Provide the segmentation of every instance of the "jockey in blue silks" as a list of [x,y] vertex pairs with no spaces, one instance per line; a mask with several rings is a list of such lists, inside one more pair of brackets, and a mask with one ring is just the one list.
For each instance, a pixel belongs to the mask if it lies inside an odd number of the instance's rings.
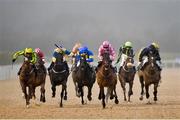
[[[79,66],[80,62],[80,60],[83,54],[85,54],[86,59],[87,63],[90,63],[94,61],[93,54],[93,52],[89,50],[86,46],[82,46],[84,47],[80,47],[78,51],[79,51],[79,52],[76,58],[77,60],[77,68]],[[92,68],[90,64],[88,64],[91,69],[92,71]]]

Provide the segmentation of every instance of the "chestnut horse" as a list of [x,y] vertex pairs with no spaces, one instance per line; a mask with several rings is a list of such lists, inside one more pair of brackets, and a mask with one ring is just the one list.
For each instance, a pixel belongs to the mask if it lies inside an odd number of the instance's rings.
[[152,84],[154,84],[154,93],[153,91],[154,96],[154,100],[156,103],[157,99],[157,88],[160,81],[160,76],[161,72],[158,69],[158,65],[157,67],[155,56],[154,56],[151,54],[149,54],[148,57],[148,61],[149,62],[145,63],[144,69],[143,70],[139,70],[138,73],[141,86],[141,95],[140,100],[143,100],[144,91],[144,87],[145,85],[146,94],[146,98],[148,99],[150,95],[149,94],[149,86]]
[[52,92],[52,97],[55,97],[56,91],[56,86],[61,85],[62,85],[62,88],[60,96],[61,97],[60,102],[60,107],[63,107],[63,105],[62,101],[64,97],[64,100],[67,100],[67,82],[69,74],[69,71],[67,69],[65,64],[67,63],[63,62],[63,54],[61,54],[57,57],[59,58],[56,58],[56,62],[55,62],[53,67],[52,70],[51,69],[49,75],[52,87],[51,86]]
[[[103,54],[103,58],[102,63],[97,72],[96,73],[97,82],[99,86],[100,90],[98,99],[101,100],[102,98],[102,105],[104,109],[106,105],[105,100],[105,96],[106,98],[107,101],[110,94],[112,96],[109,98],[113,99],[113,97],[115,97],[115,103],[117,104],[119,103],[116,92],[117,76],[112,67],[111,68],[111,63],[110,59],[109,54],[110,53],[106,52]],[[104,87],[107,87],[107,92],[106,97],[104,91]],[[114,95],[113,94],[114,91]]]
[[[37,72],[36,74],[34,69],[34,68],[32,64],[29,60],[25,60],[22,66],[19,77],[21,87],[23,92],[25,96],[26,102],[26,106],[28,109],[30,102],[30,100],[33,96],[34,100],[36,98],[35,95],[35,88],[39,86],[41,86],[40,93],[41,91],[40,100],[41,102],[45,102],[46,101],[45,98],[45,85],[46,73],[44,73],[44,72],[40,67],[38,71],[35,71]],[[27,91],[26,87],[27,89],[28,87],[28,93]]]
[[122,67],[120,67],[118,75],[121,86],[123,90],[124,96],[124,101],[128,100],[126,99],[126,83],[129,83],[129,87],[128,98],[129,103],[130,101],[130,96],[133,95],[132,86],[133,88],[133,83],[136,71],[135,68],[135,66],[133,66],[134,62],[133,57],[127,56],[127,58],[124,63]]
[[86,55],[84,54],[82,54],[80,59],[80,63],[78,67],[77,65],[75,68],[76,69],[72,71],[72,75],[73,81],[75,86],[76,96],[80,97],[81,95],[81,103],[84,104],[84,98],[83,100],[84,92],[83,87],[86,86],[88,87],[88,93],[87,97],[90,102],[92,99],[92,89],[93,85],[95,82],[96,77],[95,76],[95,71],[91,68],[90,67],[87,62],[86,59]]

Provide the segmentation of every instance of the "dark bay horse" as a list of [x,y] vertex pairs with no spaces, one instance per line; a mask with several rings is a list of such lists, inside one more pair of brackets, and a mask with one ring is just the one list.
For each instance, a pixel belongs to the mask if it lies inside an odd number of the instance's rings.
[[143,100],[144,91],[144,87],[145,87],[146,93],[146,98],[148,99],[150,95],[149,94],[149,86],[152,84],[154,84],[154,93],[153,91],[154,96],[154,100],[156,103],[157,99],[157,88],[160,81],[160,76],[161,72],[158,69],[158,65],[157,67],[155,56],[154,56],[151,54],[149,54],[148,57],[148,61],[149,62],[145,63],[144,69],[143,70],[139,70],[138,73],[141,86],[141,95],[140,100]]
[[[45,83],[46,75],[43,71],[42,73],[42,69],[39,69],[36,74],[33,66],[30,62],[29,60],[25,60],[22,66],[21,71],[19,77],[21,87],[23,92],[25,96],[26,102],[26,106],[29,107],[31,97],[32,98],[36,99],[35,94],[35,89],[37,86],[41,86],[40,93],[41,91],[40,100],[41,102],[45,102],[46,101],[45,98]],[[26,88],[28,88],[28,92],[27,90]]]
[[[101,100],[102,98],[102,104],[104,109],[106,105],[105,102],[105,96],[107,101],[110,94],[111,95],[110,97],[112,100],[115,96],[115,103],[117,104],[119,103],[116,92],[117,76],[115,72],[114,74],[114,70],[111,67],[111,63],[110,59],[109,54],[110,53],[106,52],[103,54],[103,58],[102,63],[97,72],[96,71],[96,76],[97,82],[99,86],[100,90],[98,99]],[[107,87],[107,92],[106,97],[104,91],[104,87]],[[113,94],[114,91],[114,96]]]
[[134,62],[133,57],[127,56],[127,58],[124,63],[123,65],[119,70],[119,71],[118,75],[121,86],[123,90],[124,96],[124,101],[128,100],[126,98],[126,86],[125,88],[126,83],[129,83],[129,87],[128,98],[129,103],[130,101],[130,96],[133,95],[132,86],[133,88],[133,83],[136,71],[135,72],[135,67],[133,65]]
[[56,86],[58,85],[62,85],[62,89],[60,97],[61,97],[60,102],[60,107],[63,107],[62,101],[64,97],[64,100],[67,100],[67,82],[69,74],[69,69],[68,71],[66,67],[65,63],[66,64],[63,60],[63,54],[59,54],[58,58],[56,58],[56,62],[54,64],[53,68],[50,70],[49,75],[52,87],[51,86],[52,92],[52,97],[55,97],[56,91]]
[[73,81],[75,86],[76,96],[80,97],[81,95],[81,103],[84,104],[84,98],[83,100],[84,92],[83,87],[86,86],[87,86],[88,90],[88,94],[87,97],[90,102],[92,99],[92,88],[96,78],[95,77],[95,71],[91,69],[86,60],[86,55],[84,54],[82,54],[80,59],[80,63],[79,66],[78,66],[74,69],[77,69],[72,71],[72,75]]

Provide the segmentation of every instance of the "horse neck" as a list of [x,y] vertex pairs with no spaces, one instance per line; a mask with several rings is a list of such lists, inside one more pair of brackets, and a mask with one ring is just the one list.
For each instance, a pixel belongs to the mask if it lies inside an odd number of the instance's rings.
[[[25,62],[24,62],[22,66],[21,72],[20,75],[25,76],[28,74],[32,74],[33,73],[33,69],[31,65],[29,63]],[[31,66],[31,67],[30,68],[30,66]]]

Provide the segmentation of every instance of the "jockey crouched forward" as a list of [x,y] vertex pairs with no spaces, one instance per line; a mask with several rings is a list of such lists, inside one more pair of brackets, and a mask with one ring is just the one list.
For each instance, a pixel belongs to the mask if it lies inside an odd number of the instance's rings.
[[50,73],[50,71],[53,67],[56,61],[59,57],[61,55],[63,55],[63,61],[65,65],[66,70],[69,72],[69,68],[66,60],[65,59],[65,55],[69,55],[70,53],[67,49],[63,48],[59,48],[59,47],[55,49],[54,50],[54,51],[51,64],[50,65],[48,68],[48,73]]
[[[118,64],[120,62],[120,67],[119,71],[120,71],[123,65],[127,58],[128,57],[132,57],[133,59],[134,55],[134,51],[132,45],[133,44],[129,41],[128,41],[124,43],[123,46],[120,47],[119,50],[117,62],[114,64]],[[136,71],[135,65],[134,67],[134,71]],[[121,59],[121,63],[120,60],[120,58]]]
[[[45,61],[44,54],[41,50],[40,48],[35,48],[35,52],[37,55],[37,64],[44,66],[42,68],[44,73],[46,73],[46,69],[44,65]],[[38,67],[37,69],[39,69]]]
[[[94,61],[93,56],[93,52],[88,49],[88,47],[84,46],[82,47],[81,47],[78,49],[79,53],[79,55],[78,53],[76,60],[77,58],[77,62],[76,66],[78,66],[74,68],[76,68],[79,66],[81,57],[84,55],[85,55],[87,63],[88,63],[88,66],[92,73],[94,73],[93,67],[89,64]],[[77,69],[74,70],[76,71]]]
[[117,70],[115,66],[114,68],[112,65],[112,61],[114,61],[115,57],[115,51],[111,44],[110,45],[109,41],[104,41],[102,45],[100,46],[98,52],[99,50],[98,58],[99,56],[100,62],[99,60],[98,64],[96,68],[96,72],[97,72],[99,68],[102,64],[103,55],[105,52],[109,52],[111,63],[111,67],[114,71],[116,74]]
[[136,69],[141,70],[143,70],[146,62],[148,61],[148,56],[150,53],[154,55],[156,60],[156,63],[160,72],[162,69],[161,58],[159,52],[159,45],[153,42],[152,44],[151,42],[151,44],[140,51],[139,58],[138,68]]
[[79,52],[79,48],[82,46],[81,43],[76,43],[73,48],[69,56],[72,57],[72,64],[71,71],[75,70],[76,64],[77,66]]
[[[14,53],[13,56],[12,62],[14,63],[18,57],[19,56],[24,56],[24,60],[27,59],[29,60],[33,67],[35,72],[35,76],[37,76],[37,70],[35,64],[37,60],[37,55],[32,48],[26,48],[23,50],[21,50]],[[23,67],[21,67],[18,72],[18,74],[19,76],[22,68]]]

